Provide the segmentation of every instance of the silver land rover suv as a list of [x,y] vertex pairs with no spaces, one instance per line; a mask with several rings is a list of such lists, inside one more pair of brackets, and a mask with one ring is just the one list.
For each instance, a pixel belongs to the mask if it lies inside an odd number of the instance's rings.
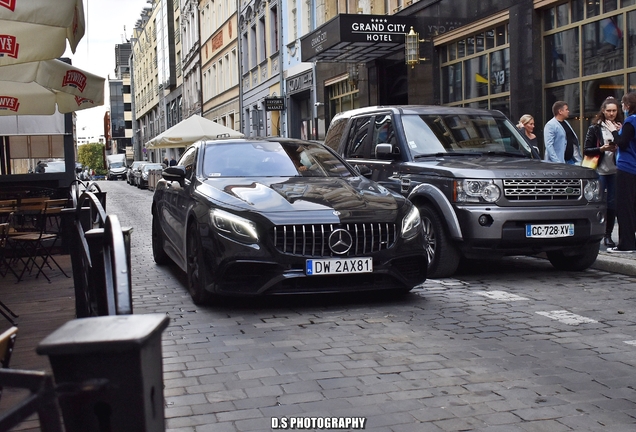
[[430,278],[450,276],[456,271],[462,256],[471,259],[512,255],[534,255],[544,252],[555,268],[565,270],[583,270],[594,264],[604,232],[606,207],[596,172],[590,169],[571,165],[542,162],[509,120],[499,111],[437,106],[378,106],[358,109],[337,114],[332,121],[325,138],[325,144],[339,152],[364,175],[381,184],[406,196],[419,208],[425,228],[429,263],[428,274]]

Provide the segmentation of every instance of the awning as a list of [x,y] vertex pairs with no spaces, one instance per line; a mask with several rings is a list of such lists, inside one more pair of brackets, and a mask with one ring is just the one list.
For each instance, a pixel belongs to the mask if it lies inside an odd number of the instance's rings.
[[312,32],[301,38],[302,62],[314,61],[364,63],[390,55],[404,50],[405,36],[410,30],[410,26],[416,26],[416,17],[410,16],[380,15],[348,14],[340,14]]

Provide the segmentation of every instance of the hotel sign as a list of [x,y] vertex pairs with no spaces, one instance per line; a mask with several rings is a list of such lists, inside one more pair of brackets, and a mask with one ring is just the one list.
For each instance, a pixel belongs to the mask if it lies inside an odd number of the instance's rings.
[[410,27],[416,25],[416,18],[408,16],[372,15],[356,14],[341,14],[301,39],[302,60],[304,61],[332,48],[346,44],[362,44],[366,46],[379,43],[386,43],[387,46],[396,47],[405,43],[405,34],[410,31]]

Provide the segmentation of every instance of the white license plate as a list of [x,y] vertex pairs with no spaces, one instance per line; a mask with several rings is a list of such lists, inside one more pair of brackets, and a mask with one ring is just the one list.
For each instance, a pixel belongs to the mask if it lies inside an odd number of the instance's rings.
[[567,223],[563,224],[526,224],[526,238],[555,238],[573,236],[574,234],[574,223]]
[[306,260],[306,275],[310,276],[315,275],[342,274],[367,273],[373,272],[373,263],[372,258],[338,258],[336,259],[310,259]]

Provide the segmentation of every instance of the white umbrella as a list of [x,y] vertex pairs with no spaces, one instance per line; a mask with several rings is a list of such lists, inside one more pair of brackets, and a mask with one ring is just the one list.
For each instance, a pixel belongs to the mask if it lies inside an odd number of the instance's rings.
[[239,138],[244,136],[242,133],[197,115],[194,115],[184,120],[160,134],[148,142],[146,148],[174,148],[185,147],[195,142],[203,139],[232,138]]
[[61,113],[66,113],[103,105],[105,79],[82,70],[59,60],[44,60],[46,61],[33,62],[4,66],[0,66],[0,115],[20,115],[24,114],[39,115],[54,114],[56,109]]
[[67,38],[71,49],[74,52],[85,31],[85,20],[82,0],[0,0],[0,65],[5,65],[57,58],[63,55],[66,48]]

